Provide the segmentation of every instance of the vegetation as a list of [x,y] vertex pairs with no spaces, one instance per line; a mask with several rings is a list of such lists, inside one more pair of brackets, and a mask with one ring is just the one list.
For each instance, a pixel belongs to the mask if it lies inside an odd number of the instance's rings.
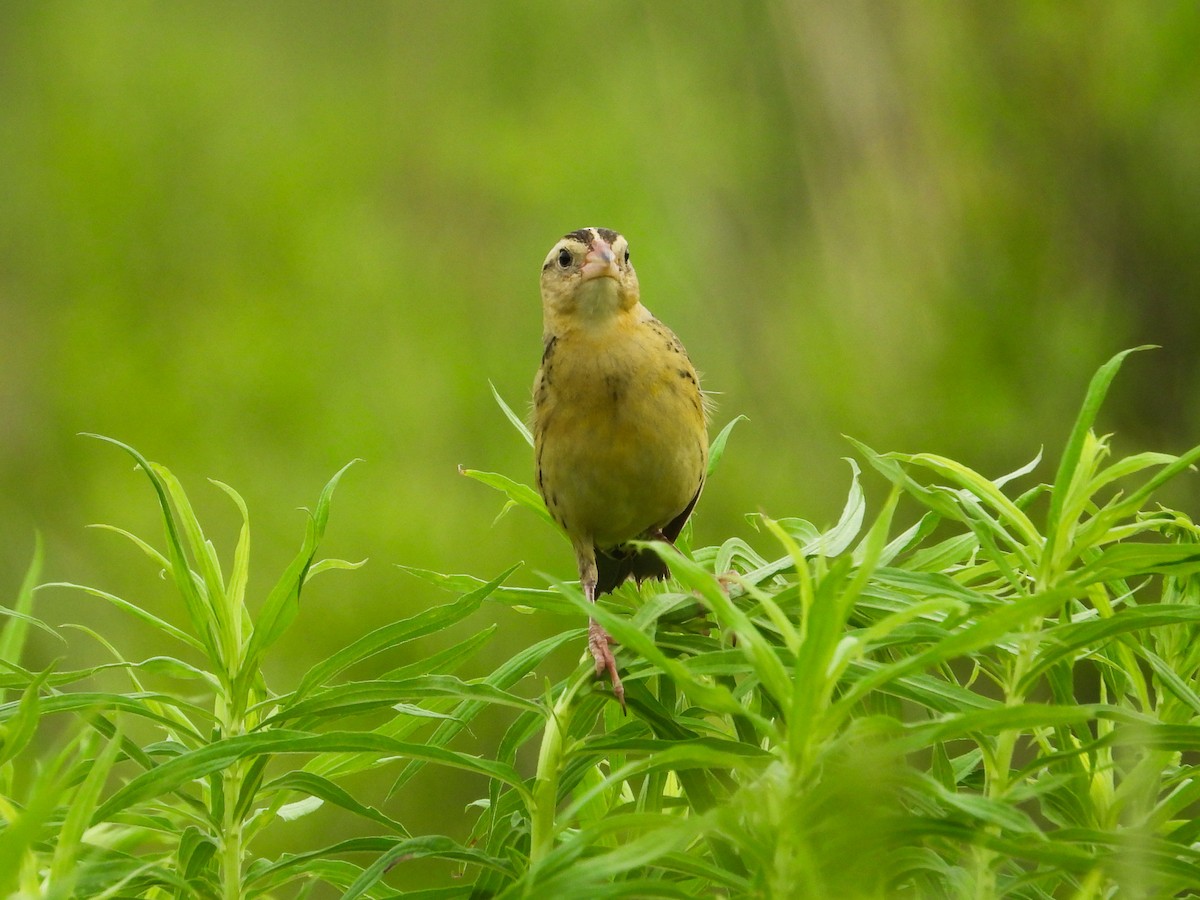
[[[341,487],[325,552],[457,572],[498,572],[517,558],[567,579],[575,574],[554,533],[516,515],[491,529],[492,498],[454,473],[459,463],[526,478],[531,456],[520,442],[501,439],[487,381],[523,407],[541,354],[537,267],[560,234],[587,223],[615,227],[630,238],[647,305],[678,333],[719,402],[720,425],[739,412],[749,419],[697,513],[696,540],[756,539],[742,514],[753,509],[832,523],[845,495],[842,433],[877,447],[928,449],[989,473],[1013,470],[1042,444],[1056,458],[1083,385],[1100,362],[1125,346],[1164,345],[1125,374],[1106,403],[1108,426],[1130,445],[1179,452],[1200,440],[1200,371],[1192,340],[1200,328],[1200,5],[1193,3],[860,3],[607,0],[563,10],[559,0],[467,3],[51,3],[8,0],[0,11],[0,485],[0,585],[19,584],[35,527],[45,534],[51,576],[121,587],[138,584],[140,560],[111,552],[79,523],[112,520],[145,535],[157,527],[116,454],[97,453],[77,432],[117,435],[191,484],[211,475],[240,488],[255,515],[256,572],[281,570],[291,552],[292,510],[348,458],[366,461]],[[421,591],[398,590],[391,565],[371,565],[352,579],[364,621],[411,615],[431,602]],[[237,537],[237,515],[219,493],[197,488],[192,500],[218,546]],[[326,656],[350,639],[353,623],[306,630],[302,647]],[[1181,480],[1164,499],[1188,510],[1200,494]],[[536,618],[516,618],[526,643],[549,636]],[[39,667],[62,651],[32,635]],[[85,615],[62,595],[64,620]]]
[[[0,13],[0,600],[22,584],[35,529],[44,537],[40,579],[101,588],[192,634],[192,623],[123,537],[80,525],[111,521],[168,552],[148,483],[123,454],[75,435],[109,434],[170,467],[230,576],[242,513],[205,475],[237,487],[253,515],[253,560],[244,593],[256,613],[295,554],[304,524],[296,512],[347,459],[364,458],[340,481],[321,555],[373,562],[307,583],[298,616],[261,657],[264,682],[284,694],[312,668],[379,626],[417,616],[450,596],[392,563],[490,577],[524,560],[505,586],[576,577],[558,532],[522,510],[493,523],[497,495],[456,473],[459,463],[528,482],[533,460],[488,396],[489,379],[522,415],[541,350],[536,268],[558,235],[587,223],[617,227],[630,238],[647,305],[680,335],[718,402],[715,433],[738,413],[747,416],[694,516],[694,548],[740,539],[770,560],[784,552],[752,510],[827,526],[839,520],[847,491],[845,433],[874,448],[924,449],[991,475],[1016,469],[1041,447],[1057,461],[1091,372],[1123,346],[1163,344],[1122,371],[1103,408],[1114,457],[1150,447],[1177,454],[1200,441],[1200,253],[1200,6],[1195,3],[826,3],[807,0],[563,3],[553,0],[459,3],[51,3],[8,0]],[[19,663],[31,672],[82,670],[116,661],[90,628],[132,662],[168,655],[211,670],[156,627],[83,590],[39,591],[35,613],[58,636],[27,622]],[[439,653],[494,624],[498,632],[453,674],[477,680],[579,619],[521,612],[499,594],[457,626],[417,637],[348,672],[361,679]],[[464,806],[487,792],[484,776],[427,765],[389,799],[390,767],[349,775],[343,785],[419,834],[461,835]],[[272,823],[249,844],[262,858],[372,832],[370,821],[327,803],[323,812]],[[511,690],[540,700],[578,666],[579,642],[566,640]],[[510,710],[489,705],[455,739],[461,752],[490,757],[508,729]],[[197,681],[144,670],[142,684],[214,708]],[[66,715],[54,714],[19,760],[71,744]],[[1167,482],[1157,500],[1196,516],[1200,479]],[[889,485],[858,453],[871,523]],[[401,868],[418,884],[440,877],[439,863],[413,858]],[[87,688],[126,691],[129,676],[104,668]],[[903,495],[894,515],[901,531],[923,506]],[[138,743],[159,737],[125,720],[122,732]],[[374,729],[388,712],[375,709],[352,724]]]
[[[623,588],[595,612],[620,643],[630,714],[622,714],[586,660],[562,682],[531,686],[528,678],[557,647],[583,648],[585,601],[574,583],[541,589],[508,585],[514,566],[491,580],[415,571],[458,597],[357,637],[280,690],[263,679],[263,662],[295,619],[307,582],[346,561],[316,558],[340,470],[312,509],[301,549],[260,603],[248,601],[249,527],[242,497],[219,482],[244,522],[226,570],[175,476],[122,444],[151,482],[166,533],[163,549],[115,527],[173,586],[180,625],[102,589],[62,583],[38,586],[41,547],[2,626],[0,896],[62,898],[394,897],[1112,897],[1200,896],[1200,725],[1200,533],[1187,515],[1152,504],[1153,492],[1200,457],[1143,452],[1115,460],[1092,426],[1124,352],[1095,375],[1052,481],[1012,493],[1038,462],[994,480],[939,455],[857,452],[893,489],[869,522],[857,464],[841,520],[824,532],[801,520],[756,517],[760,546],[735,538],[715,547],[663,549],[676,576],[668,585]],[[139,660],[126,656],[119,633],[87,632],[113,659],[96,667],[25,669],[21,651],[31,631],[56,632],[35,615],[44,593],[81,590],[157,631],[161,653]],[[460,624],[483,606],[508,605],[567,617],[563,631],[524,647],[482,678],[456,674],[497,633],[496,624],[455,637],[442,650],[391,668],[379,664],[383,651]],[[424,767],[464,771],[480,788],[455,835],[416,834],[391,809]],[[371,833],[268,855],[267,837],[301,816],[326,817],[333,808],[361,819]],[[506,716],[503,737],[483,755],[462,749],[473,722],[496,711]],[[530,488],[495,474],[471,472],[538,516],[546,515]],[[370,769],[389,772],[389,796],[367,800],[352,791],[355,775]],[[408,874],[418,860],[434,860],[441,879],[419,888]],[[730,427],[713,444],[719,462]]]

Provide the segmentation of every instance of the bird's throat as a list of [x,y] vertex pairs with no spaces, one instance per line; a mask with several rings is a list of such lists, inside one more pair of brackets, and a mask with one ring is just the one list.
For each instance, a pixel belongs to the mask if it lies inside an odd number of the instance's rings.
[[581,283],[576,295],[576,315],[582,319],[590,320],[596,323],[613,319],[625,306],[619,284],[614,278],[600,277]]

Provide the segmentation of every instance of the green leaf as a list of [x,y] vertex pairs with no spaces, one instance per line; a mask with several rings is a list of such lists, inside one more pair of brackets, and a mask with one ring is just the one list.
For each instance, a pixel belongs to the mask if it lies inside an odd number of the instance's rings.
[[978,617],[975,621],[916,654],[888,663],[851,685],[835,703],[845,715],[872,690],[879,689],[889,681],[912,672],[928,669],[945,661],[965,655],[983,647],[997,644],[1018,628],[1045,615],[1059,607],[1076,594],[1073,589],[1061,588],[1028,596],[997,607]]
[[1072,574],[1072,580],[1081,585],[1159,574],[1183,577],[1200,571],[1200,544],[1169,544],[1123,543],[1106,548],[1087,564]]
[[1155,604],[1148,606],[1123,608],[1110,617],[1081,622],[1071,622],[1048,629],[1045,633],[1045,640],[1023,680],[1017,686],[1018,691],[1027,692],[1047,669],[1065,658],[1081,652],[1093,652],[1115,637],[1169,625],[1200,625],[1200,607],[1175,604]]
[[536,491],[529,486],[515,481],[501,474],[461,468],[460,473],[504,493],[512,503],[533,513],[546,523],[557,529],[557,525],[547,510],[543,501]]
[[89,529],[111,532],[125,538],[137,547],[157,566],[165,572],[171,570],[171,562],[161,553],[147,542],[136,535],[120,527],[102,523],[96,523],[85,526]]
[[[74,691],[66,693],[48,695],[39,701],[41,714],[66,712],[89,713],[99,710],[115,710],[125,712],[164,725],[181,736],[197,742],[201,739],[198,731],[185,725],[179,719],[157,711],[158,706],[176,708],[184,711],[193,719],[204,722],[213,722],[212,713],[197,705],[174,695],[149,692],[93,692]],[[0,720],[5,720],[16,704],[8,703],[0,707]]]
[[205,589],[203,596],[214,629],[220,640],[219,644],[223,659],[229,659],[236,651],[223,578],[215,549],[205,536],[189,499],[181,484],[165,466],[151,462],[152,470],[165,485],[182,525],[192,557],[196,561]]
[[817,555],[831,557],[838,556],[847,549],[860,532],[866,511],[865,497],[860,486],[859,477],[861,472],[856,460],[845,458],[852,471],[852,480],[847,499],[837,524],[800,549],[805,557]]
[[194,826],[188,826],[180,837],[177,853],[179,873],[189,882],[194,882],[207,869],[217,850],[217,845],[211,837]]
[[[49,675],[50,670],[45,670],[34,679],[26,688],[19,702],[0,707],[0,722],[4,722],[0,733],[0,765],[7,763],[15,758],[30,742],[36,730],[42,712],[40,694],[43,685]],[[4,709],[15,707],[15,713],[11,716],[4,715]]]
[[914,780],[936,801],[959,811],[983,824],[1009,832],[1040,834],[1037,825],[1022,811],[1010,802],[1001,801],[963,791],[957,791],[930,777],[921,776]]
[[532,447],[534,444],[534,439],[526,423],[519,417],[515,413],[502,398],[494,384],[489,379],[489,386],[496,402],[500,407],[508,420],[515,427],[525,440]]
[[[573,614],[574,610],[554,590],[517,586],[502,586],[495,591],[490,599],[506,604],[519,611],[544,611],[559,614]],[[450,592],[469,592],[485,585],[485,580],[474,576],[458,574],[444,574],[425,569],[402,565],[396,567],[411,575]]]
[[186,557],[168,497],[168,491],[152,464],[135,449],[115,439],[96,434],[83,434],[89,437],[112,444],[118,447],[132,457],[151,482],[157,497],[166,533],[171,572],[178,591],[183,599],[187,613],[207,655],[214,665],[220,666],[221,654],[213,622],[210,617],[208,607],[195,582]]
[[[686,819],[653,813],[612,814],[570,836],[547,857],[542,868],[523,886],[527,896],[581,899],[595,897],[602,886],[615,883],[625,875],[690,845],[710,826],[702,817]],[[603,847],[610,842],[604,840],[606,835],[620,836],[615,848],[578,859],[581,849]],[[650,896],[642,888],[629,896]]]
[[6,800],[5,827],[0,830],[0,897],[17,897],[25,861],[35,844],[41,840],[45,825],[60,804],[64,802],[66,786],[63,770],[67,765],[66,754],[60,753],[34,772],[22,807],[14,809]]
[[[726,687],[695,677],[683,663],[664,654],[650,637],[631,624],[627,618],[610,612],[605,604],[589,604],[575,584],[561,584],[557,585],[563,596],[571,601],[582,615],[595,617],[620,645],[632,651],[638,659],[647,661],[667,674],[695,701],[718,713],[753,716]],[[739,639],[749,638],[740,646],[768,671],[774,687],[790,695],[791,684],[774,654],[763,639],[754,640],[757,631],[746,616],[729,601],[712,575],[662,542],[637,542],[637,546],[653,548],[671,567],[673,575],[685,586],[700,594],[709,608],[720,617],[723,627],[745,628],[745,635],[738,631]],[[628,673],[627,679],[641,677],[634,671]]]
[[318,575],[326,571],[341,570],[357,570],[366,564],[366,559],[355,562],[332,558],[328,558],[313,563],[309,568],[305,578],[305,584]]
[[328,518],[332,495],[341,477],[357,460],[353,460],[341,468],[328,482],[320,495],[316,509],[309,517],[304,541],[300,550],[271,591],[257,617],[253,629],[238,676],[239,694],[256,677],[263,653],[288,629],[298,612],[300,595],[319,543],[323,537]]
[[[506,691],[528,674],[548,656],[567,642],[581,640],[582,634],[573,630],[543,640],[513,654],[481,682]],[[461,703],[452,710],[452,720],[442,723],[428,740],[430,747],[445,746],[485,709],[492,708],[483,700],[469,700]],[[389,790],[389,796],[394,794],[423,768],[425,761],[417,759],[406,765]]]
[[38,586],[38,590],[49,588],[62,588],[79,591],[104,600],[148,625],[162,634],[173,638],[203,654],[207,651],[203,643],[182,630],[136,605],[108,592],[82,585],[66,582],[52,582]]
[[1155,653],[1146,647],[1134,644],[1134,653],[1144,659],[1161,682],[1163,693],[1170,693],[1189,707],[1194,715],[1200,715],[1200,693],[1174,670],[1171,665]]
[[496,634],[499,625],[493,624],[473,633],[464,640],[429,655],[397,667],[383,674],[383,678],[392,679],[411,678],[419,675],[449,673],[471,657]]
[[50,872],[51,881],[64,881],[75,872],[77,861],[81,854],[84,833],[95,811],[110,771],[117,758],[121,743],[121,737],[119,733],[108,742],[100,753],[87,767],[87,773],[67,808],[61,828],[57,832]]
[[329,802],[369,820],[379,823],[389,830],[407,837],[409,833],[401,823],[389,817],[377,809],[358,801],[345,790],[330,780],[311,772],[296,770],[286,773],[263,785],[259,791],[259,796],[267,796],[277,791],[298,792]]
[[[923,542],[936,528],[940,520],[939,516],[931,511],[925,513],[919,521],[896,537],[881,551],[878,563],[880,567],[891,565],[898,556],[911,552]],[[856,563],[862,563],[857,550],[854,558]],[[865,551],[865,546],[859,549]]]
[[[399,861],[429,858],[459,862],[494,870],[510,876],[515,874],[510,862],[489,855],[479,850],[463,846],[447,837],[431,835],[398,841],[378,857],[342,895],[342,900],[355,900],[359,897],[374,896],[368,893]],[[405,896],[412,896],[406,892]]]
[[1115,355],[1099,369],[1090,382],[1083,405],[1073,427],[1059,464],[1050,498],[1050,506],[1045,533],[1046,539],[1039,572],[1043,578],[1050,572],[1060,554],[1067,539],[1067,527],[1062,521],[1064,508],[1082,456],[1084,445],[1111,383],[1126,357],[1132,353],[1154,348],[1152,344],[1125,350]]
[[250,760],[265,754],[357,752],[376,752],[439,764],[489,778],[495,778],[523,793],[526,789],[520,775],[509,766],[443,748],[394,740],[381,734],[348,732],[312,733],[277,730],[223,739],[165,761],[156,767],[133,778],[105,802],[93,817],[93,824],[109,820],[116,814],[134,805],[173,791],[243,760]]
[[417,638],[442,631],[477,611],[484,600],[496,590],[521,564],[514,564],[490,582],[484,583],[466,593],[456,601],[425,610],[411,617],[379,628],[355,640],[313,667],[303,678],[293,697],[293,701],[303,697],[316,686],[325,684],[336,675],[353,665],[376,654]]
[[539,705],[484,683],[466,682],[450,675],[423,675],[405,680],[377,680],[340,684],[310,695],[306,699],[290,704],[277,714],[265,719],[261,727],[271,727],[282,721],[310,717],[344,716],[411,701],[434,698],[448,698],[462,700],[481,700],[487,703],[527,710],[540,710]]
[[997,512],[1001,521],[1009,523],[1016,528],[1018,536],[1023,543],[1033,548],[1040,546],[1041,537],[1030,520],[999,488],[998,484],[956,461],[932,454],[922,453],[918,454],[888,454],[902,461],[925,468],[945,478],[959,490],[974,496],[988,505]]
[[589,741],[575,747],[571,753],[574,761],[596,757],[605,761],[614,754],[633,755],[635,759],[616,769],[578,793],[569,805],[556,819],[561,823],[572,823],[596,797],[642,774],[658,771],[684,772],[690,769],[711,771],[729,769],[745,771],[749,774],[758,771],[775,759],[774,755],[756,746],[735,741],[696,737],[676,741],[614,737]]
[[245,592],[248,579],[250,546],[249,515],[247,505],[239,493],[229,485],[214,479],[209,479],[211,483],[226,494],[233,502],[239,513],[241,521],[238,538],[235,548],[233,564],[225,591],[231,621],[240,633],[241,621],[246,617],[245,602]]
[[[3,630],[6,634],[12,633],[18,624],[22,630],[18,639],[22,648],[29,625],[33,626],[58,641],[65,643],[65,639],[56,631],[40,619],[30,615],[25,615],[10,609],[0,607],[0,617],[7,621]],[[0,659],[0,664],[13,669],[19,668],[14,660]],[[20,654],[20,648],[15,651]]]
[[[302,876],[310,876],[326,870],[319,868],[338,856],[348,854],[369,854],[377,860],[387,855],[390,862],[403,858],[410,850],[414,857],[427,856],[474,864],[499,871],[511,878],[515,873],[512,864],[471,848],[464,848],[449,839],[438,836],[426,836],[415,838],[383,837],[354,838],[301,854],[284,854],[278,861],[269,863],[259,860],[249,866],[244,885],[249,888],[248,897],[262,896]],[[413,897],[424,895],[406,891],[402,896]],[[461,888],[455,888],[456,896],[462,897]],[[388,870],[385,864],[380,874]]]
[[[1092,705],[1058,706],[1034,703],[1026,703],[1019,706],[1002,706],[951,714],[929,722],[923,722],[907,725],[901,743],[906,748],[917,749],[927,747],[934,743],[964,738],[974,734],[993,734],[1009,730],[1028,731],[1091,721],[1102,707]],[[1200,736],[1200,728],[1195,731]]]
[[33,599],[34,588],[40,577],[44,555],[43,540],[40,532],[35,532],[34,548],[32,557],[11,610],[0,608],[0,612],[7,614],[7,621],[0,625],[0,661],[13,664],[19,663],[24,647],[29,624],[39,625],[50,633],[54,632],[32,617]]
[[706,480],[715,472],[724,454],[727,442],[733,429],[740,421],[749,421],[745,415],[738,415],[727,423],[710,443],[706,476]]

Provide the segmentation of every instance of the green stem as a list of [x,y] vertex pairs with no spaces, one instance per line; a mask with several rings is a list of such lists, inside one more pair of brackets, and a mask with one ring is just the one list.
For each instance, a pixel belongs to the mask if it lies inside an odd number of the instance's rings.
[[[988,754],[985,754],[986,794],[992,800],[1002,801],[1011,786],[1010,779],[1012,762],[1020,732],[1010,729],[999,732],[991,765],[987,765]],[[1039,644],[1042,619],[1038,618],[1029,627],[1020,641],[1018,651],[1009,679],[1009,687],[1006,691],[1005,702],[1007,706],[1018,706],[1025,702],[1025,691],[1019,688],[1033,662]],[[974,854],[976,866],[975,895],[976,900],[988,900],[996,896],[996,880],[995,861],[1000,856],[997,852],[977,847]],[[999,834],[999,827],[990,826],[989,830]]]
[[530,862],[532,869],[552,850],[556,831],[555,815],[557,810],[559,782],[564,763],[564,737],[568,731],[575,701],[579,690],[594,677],[590,658],[577,671],[555,703],[548,717],[540,748],[530,811],[531,829]]
[[[244,853],[244,824],[239,813],[239,801],[245,774],[244,762],[238,760],[229,765],[221,774],[221,810],[220,860],[221,900],[241,900],[241,865]],[[244,714],[245,703],[235,704],[228,695],[218,696],[216,711],[222,739],[246,733],[246,722]]]
[[224,806],[223,827],[223,858],[222,862],[223,876],[223,900],[241,900],[241,863],[243,852],[243,824],[237,813],[238,801],[241,789],[243,773],[241,763],[235,761],[223,775]]

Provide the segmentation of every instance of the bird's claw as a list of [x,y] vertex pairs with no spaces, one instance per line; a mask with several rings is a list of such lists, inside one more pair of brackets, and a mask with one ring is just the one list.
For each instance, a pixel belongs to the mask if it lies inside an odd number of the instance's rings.
[[617,668],[614,656],[609,646],[616,642],[596,621],[590,623],[588,639],[589,648],[595,664],[596,677],[601,677],[607,672],[611,682],[614,695],[620,704],[623,712],[626,712],[624,689]]

